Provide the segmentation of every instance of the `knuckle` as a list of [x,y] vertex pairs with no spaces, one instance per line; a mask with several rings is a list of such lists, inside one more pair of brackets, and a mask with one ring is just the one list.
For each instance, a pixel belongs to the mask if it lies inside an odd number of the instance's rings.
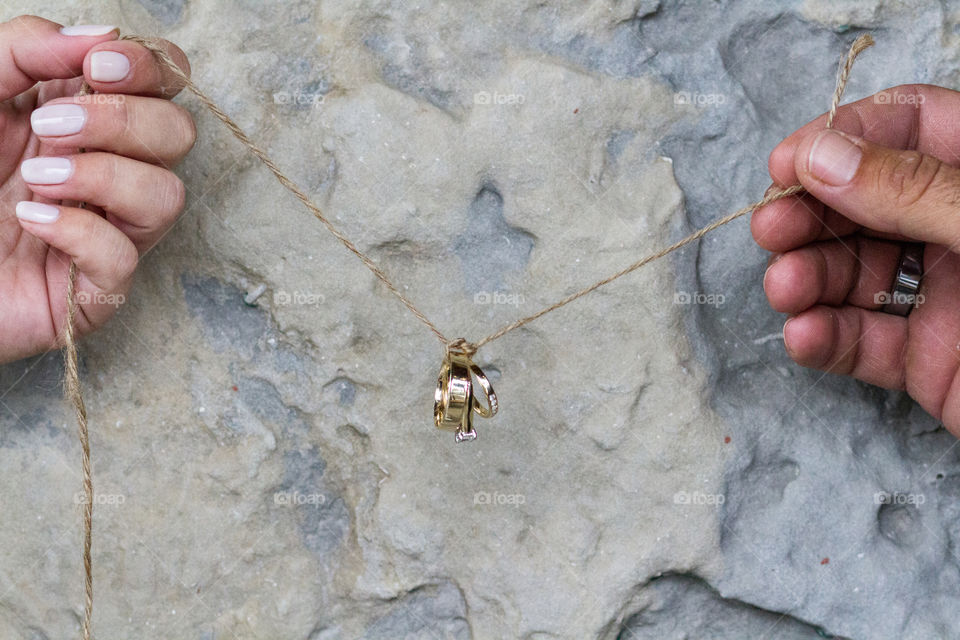
[[182,180],[177,176],[171,172],[167,171],[163,179],[163,184],[161,185],[160,208],[162,214],[163,222],[168,223],[175,219],[184,208],[186,201],[186,189]]
[[118,192],[118,178],[119,172],[117,155],[105,154],[81,154],[77,159],[78,164],[77,172],[81,177],[81,181],[87,186],[82,190],[87,193],[101,206],[109,211],[117,205],[115,199]]
[[33,15],[20,15],[0,23],[0,36],[3,40],[0,44],[4,49],[8,49],[13,42],[18,39],[42,29],[44,25],[53,23],[37,16]]
[[129,241],[118,243],[114,259],[114,270],[118,278],[119,282],[123,282],[130,278],[138,265],[139,255],[134,245]]
[[188,79],[192,76],[192,72],[191,66],[188,55],[178,46],[172,42],[166,41],[168,52]]
[[181,106],[171,103],[176,111],[176,119],[178,130],[178,138],[180,142],[178,148],[180,155],[184,155],[192,149],[196,142],[198,135],[196,124],[191,113]]
[[16,30],[35,29],[42,25],[52,24],[51,22],[36,15],[24,14],[13,18],[6,23],[7,27]]
[[112,108],[111,120],[118,136],[126,137],[136,130],[137,115],[134,108],[133,110],[126,100],[118,100],[113,103]]
[[116,232],[115,229],[98,216],[86,212],[81,219],[81,230],[82,237],[87,239],[91,246],[100,246],[106,248],[101,257],[102,263],[108,268],[113,285],[119,284],[127,280],[133,273],[136,268],[139,256],[135,247],[125,236]]
[[908,209],[928,200],[940,186],[943,176],[944,165],[934,157],[914,151],[902,151],[895,153],[887,154],[881,162],[877,175],[879,193],[887,194],[895,206],[902,209]]
[[90,131],[85,131],[95,144],[107,141],[107,147],[111,143],[129,138],[135,131],[137,119],[136,109],[131,109],[125,96],[120,95],[95,94],[71,99],[83,105],[92,123],[87,127]]

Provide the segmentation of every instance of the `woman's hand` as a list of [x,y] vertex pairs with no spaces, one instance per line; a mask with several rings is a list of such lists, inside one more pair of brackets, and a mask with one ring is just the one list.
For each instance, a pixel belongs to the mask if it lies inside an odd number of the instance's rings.
[[[758,245],[774,253],[763,282],[771,307],[791,315],[783,329],[787,353],[800,365],[851,376],[882,387],[904,390],[954,434],[960,437],[960,171],[960,93],[934,86],[910,85],[893,88],[839,109],[834,131],[826,132],[824,115],[786,138],[771,154],[768,167],[775,186],[803,185],[808,193],[780,200],[754,213],[752,233]],[[883,312],[900,260],[902,242],[926,242],[923,258],[924,275],[915,307],[907,318]]]
[[[34,16],[23,16],[0,25],[0,291],[0,362],[9,361],[58,346],[66,315],[65,295],[70,258],[77,263],[77,331],[84,335],[105,323],[125,299],[139,257],[164,235],[184,207],[184,185],[169,169],[185,156],[195,142],[196,132],[190,113],[169,101],[182,88],[142,45],[119,40],[116,28],[91,26],[65,27]],[[172,43],[163,45],[180,67],[189,71],[186,55]],[[75,98],[84,79],[97,94]],[[75,207],[78,202],[88,203],[88,210]]]

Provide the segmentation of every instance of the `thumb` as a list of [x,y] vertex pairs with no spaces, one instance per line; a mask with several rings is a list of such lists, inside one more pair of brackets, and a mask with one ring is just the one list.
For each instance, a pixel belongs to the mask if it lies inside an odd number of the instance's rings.
[[97,44],[116,39],[119,31],[109,26],[87,25],[63,28],[57,23],[34,16],[20,16],[0,25],[0,100],[7,100],[31,88],[36,82],[53,79],[67,79],[82,75],[84,57],[89,49]]
[[801,142],[794,155],[795,168],[800,182],[814,197],[854,222],[874,230],[902,235],[917,240],[943,244],[955,250],[960,238],[960,171],[935,157],[918,152],[887,148],[835,130],[829,129],[813,133]]

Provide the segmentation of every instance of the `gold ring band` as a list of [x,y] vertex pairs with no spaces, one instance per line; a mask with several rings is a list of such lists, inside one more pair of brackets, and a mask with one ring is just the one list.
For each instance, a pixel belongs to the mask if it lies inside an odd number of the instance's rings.
[[[455,431],[457,442],[475,439],[477,435],[472,425],[473,412],[486,419],[497,413],[499,407],[497,397],[490,382],[482,370],[471,360],[470,355],[466,353],[448,350],[439,374],[435,394],[434,419],[436,427],[445,430]],[[474,377],[487,402],[482,405],[475,392]]]
[[471,363],[470,370],[476,378],[486,397],[487,403],[486,408],[479,402],[474,393],[474,404],[473,408],[482,418],[489,418],[495,415],[499,409],[497,396],[491,384],[481,369],[475,364]]

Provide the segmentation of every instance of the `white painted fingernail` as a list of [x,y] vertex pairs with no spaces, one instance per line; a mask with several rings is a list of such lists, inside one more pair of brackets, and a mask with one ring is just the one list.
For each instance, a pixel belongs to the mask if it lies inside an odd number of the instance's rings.
[[16,206],[16,215],[19,219],[31,222],[47,224],[51,223],[57,220],[60,214],[60,210],[58,207],[41,203],[29,201],[21,201]]
[[99,51],[92,54],[90,60],[90,76],[92,80],[100,82],[116,82],[122,80],[129,74],[130,68],[130,61],[126,56],[120,53],[112,51]]
[[62,184],[69,179],[73,171],[73,165],[69,158],[55,157],[39,157],[24,161],[21,165],[21,174],[25,182],[40,185],[49,185]]
[[111,25],[73,25],[60,28],[60,34],[68,36],[84,36],[88,37],[95,36],[103,36],[118,28]]
[[75,134],[82,130],[86,121],[86,111],[82,106],[73,104],[59,104],[41,107],[31,113],[31,125],[35,134],[39,136],[61,136]]

